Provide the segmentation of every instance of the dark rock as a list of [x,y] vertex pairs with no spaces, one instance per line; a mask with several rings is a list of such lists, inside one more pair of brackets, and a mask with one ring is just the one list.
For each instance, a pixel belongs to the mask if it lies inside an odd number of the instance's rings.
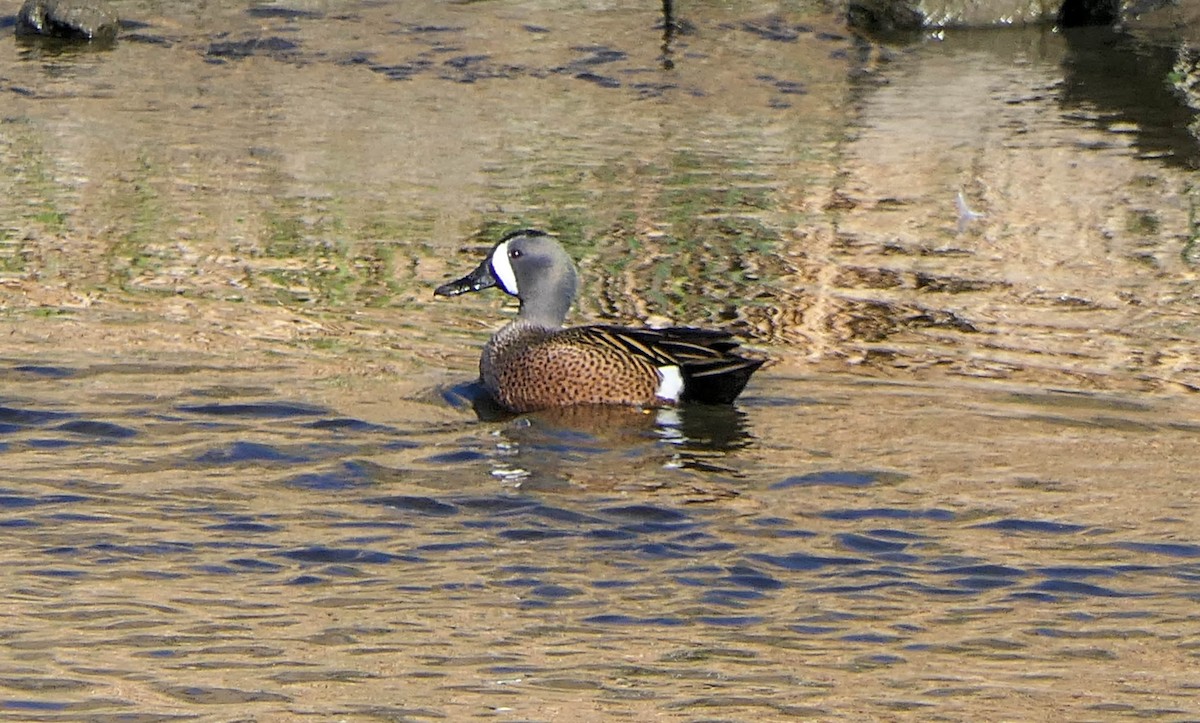
[[152,45],[163,47],[174,47],[175,41],[162,36],[140,33],[127,33],[122,36],[122,41]]
[[276,58],[294,54],[299,48],[298,43],[279,37],[274,36],[262,38],[253,38],[237,41],[224,41],[211,43],[205,54],[211,58],[232,59],[241,59],[256,55],[262,55]]
[[1049,25],[1059,21],[1060,10],[1070,4],[1068,11],[1072,18],[1104,17],[1102,6],[1115,4],[1118,0],[984,0],[850,0],[847,9],[847,21],[850,26],[871,35],[891,36],[918,32],[926,28],[970,28],[1003,27],[1026,25]]
[[1099,25],[1103,26],[1115,24],[1120,15],[1120,5],[1118,0],[1065,0],[1058,10],[1057,23],[1060,27],[1078,27]]
[[[1164,8],[1176,9],[1196,0],[918,0],[917,0],[848,0],[846,8],[848,25],[873,36],[919,32],[930,27],[949,27],[974,28],[1037,24],[1055,24],[1060,27],[1107,26],[1128,22],[1156,10]],[[768,26],[762,29],[778,33],[777,26]]]
[[925,24],[925,16],[918,8],[916,2],[899,2],[892,0],[850,0],[847,9],[847,21],[850,26],[872,33],[910,32],[920,30]]
[[16,30],[17,35],[42,36],[71,40],[94,41],[110,41],[116,38],[119,22],[116,12],[102,0],[27,0],[17,13]]

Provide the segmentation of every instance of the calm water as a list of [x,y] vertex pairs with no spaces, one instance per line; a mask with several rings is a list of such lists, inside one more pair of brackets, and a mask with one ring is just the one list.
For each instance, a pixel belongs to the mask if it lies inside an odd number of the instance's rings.
[[[0,508],[4,605],[0,609],[0,716],[12,720],[781,720],[1200,719],[1200,548],[1195,470],[1200,466],[1195,151],[1169,95],[1146,90],[1136,104],[1105,93],[1096,48],[1157,58],[1137,40],[1031,31],[955,35],[900,50],[857,45],[833,20],[802,4],[695,4],[665,47],[656,6],[619,2],[596,8],[527,3],[420,6],[336,3],[117,6],[132,23],[113,50],[66,54],[0,37]],[[723,324],[772,359],[735,407],[652,414],[620,409],[481,419],[470,404],[478,347],[512,309],[496,296],[434,302],[434,286],[473,267],[496,233],[520,224],[557,230],[579,260],[586,289],[576,320]],[[955,197],[985,216],[960,225]]]

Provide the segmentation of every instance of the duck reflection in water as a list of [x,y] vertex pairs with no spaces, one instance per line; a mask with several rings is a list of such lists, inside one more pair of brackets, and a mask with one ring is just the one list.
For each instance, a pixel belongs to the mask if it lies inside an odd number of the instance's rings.
[[[753,445],[755,437],[749,432],[746,412],[732,405],[685,403],[673,407],[643,408],[621,405],[573,405],[517,414],[498,405],[479,381],[457,385],[442,394],[454,407],[470,406],[480,421],[504,424],[498,429],[506,454],[505,467],[513,476],[536,482],[541,486],[562,486],[567,467],[577,470],[569,476],[576,482],[582,482],[581,477],[605,477],[617,482],[637,477],[638,469],[668,467],[741,476],[737,469],[722,462],[728,453]],[[580,463],[596,475],[580,474]],[[508,476],[504,470],[493,472],[500,477]]]

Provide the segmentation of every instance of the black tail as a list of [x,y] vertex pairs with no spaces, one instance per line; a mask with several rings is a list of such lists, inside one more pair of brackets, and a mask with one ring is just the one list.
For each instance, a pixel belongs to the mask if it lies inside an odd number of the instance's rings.
[[750,359],[727,353],[724,359],[701,364],[684,364],[682,370],[684,377],[684,389],[683,400],[712,404],[730,404],[742,392],[754,372],[765,363],[765,360]]
[[654,330],[662,336],[658,346],[668,351],[679,362],[684,379],[683,401],[697,402],[711,404],[730,404],[742,392],[754,372],[764,364],[766,360],[743,357],[734,352],[740,346],[728,332],[684,327],[674,327]]
[[678,365],[685,383],[681,401],[715,404],[730,404],[741,393],[753,373],[764,364],[766,360],[743,357],[734,352],[740,345],[729,332],[687,327],[635,328],[596,325],[585,327],[574,327],[572,331],[589,334],[594,339],[648,360],[656,366]]

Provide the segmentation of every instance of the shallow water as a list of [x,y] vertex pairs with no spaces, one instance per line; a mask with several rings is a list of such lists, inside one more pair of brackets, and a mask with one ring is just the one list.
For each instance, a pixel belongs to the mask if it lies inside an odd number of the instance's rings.
[[[0,716],[13,720],[318,719],[690,720],[859,719],[1196,719],[1199,552],[1194,472],[1199,462],[1194,149],[1169,100],[1147,89],[1136,105],[1106,94],[1096,47],[1153,55],[1133,40],[1027,31],[958,34],[897,50],[857,44],[830,18],[800,4],[696,4],[665,49],[655,8],[623,3],[584,8],[531,3],[439,5],[353,3],[118,6],[133,23],[111,51],[65,53],[0,39],[0,451],[5,605],[0,610]],[[736,406],[672,411],[586,410],[482,420],[470,406],[478,347],[511,310],[495,297],[433,301],[434,286],[473,267],[498,232],[522,224],[556,230],[579,260],[586,290],[575,320],[722,324],[771,359]],[[984,217],[959,224],[957,192]]]
[[571,718],[862,716],[982,717],[1062,710],[1079,717],[1194,715],[1196,604],[1200,549],[1195,537],[1196,407],[1128,397],[991,388],[963,390],[830,378],[764,378],[735,410],[683,409],[678,420],[539,416],[489,423],[447,418],[438,399],[399,412],[380,399],[380,384],[281,386],[286,370],[171,366],[34,367],[8,362],[3,377],[21,388],[0,410],[7,480],[0,500],[7,539],[3,703],[12,718],[158,717]]

